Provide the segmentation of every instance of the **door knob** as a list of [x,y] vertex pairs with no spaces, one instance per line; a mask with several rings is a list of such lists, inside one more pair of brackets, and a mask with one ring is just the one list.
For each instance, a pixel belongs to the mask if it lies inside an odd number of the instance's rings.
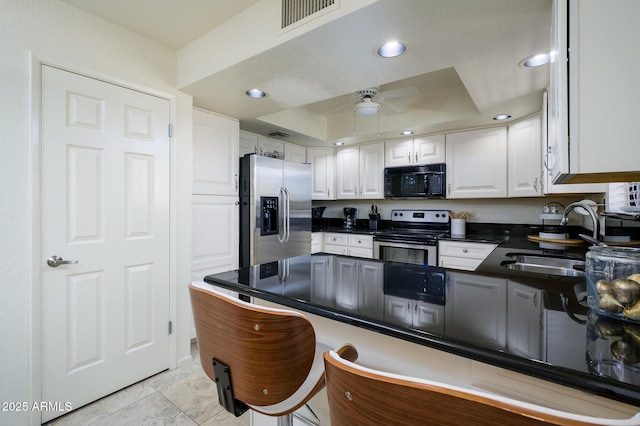
[[79,262],[76,260],[63,260],[63,258],[59,256],[55,255],[47,259],[47,262],[48,266],[53,267],[57,267],[63,264],[76,264]]

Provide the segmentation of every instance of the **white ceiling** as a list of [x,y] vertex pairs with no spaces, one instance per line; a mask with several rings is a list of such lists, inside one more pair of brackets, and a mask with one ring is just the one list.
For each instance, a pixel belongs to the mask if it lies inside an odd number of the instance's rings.
[[111,22],[168,47],[178,50],[239,13],[258,2],[260,0],[60,0],[82,10]]
[[[292,135],[284,140],[307,145],[316,145],[340,139],[348,143],[400,137],[399,131],[410,128],[418,134],[447,131],[496,124],[490,117],[500,113],[510,113],[516,119],[540,111],[543,92],[549,81],[548,66],[532,69],[521,68],[518,63],[526,56],[549,49],[551,0],[379,0],[374,3],[180,89],[194,95],[194,105],[240,119],[241,128],[263,134],[280,129]],[[177,49],[258,1],[252,0],[108,0],[62,0],[158,42]],[[372,118],[354,117],[353,105],[359,101],[352,93],[371,87],[378,87],[382,93],[407,93],[411,96],[389,96],[379,101],[383,107],[379,115]],[[408,43],[407,52],[396,59],[382,59],[374,52],[384,40],[398,37]],[[249,87],[261,87],[269,95],[259,100],[248,99],[243,93]],[[312,121],[316,126],[301,126]]]

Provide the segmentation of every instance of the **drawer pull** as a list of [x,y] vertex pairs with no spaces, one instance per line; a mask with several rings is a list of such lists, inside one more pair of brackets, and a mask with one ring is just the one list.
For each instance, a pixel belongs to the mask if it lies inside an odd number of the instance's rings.
[[468,251],[467,247],[466,249],[465,247],[462,251],[465,253],[469,252]]

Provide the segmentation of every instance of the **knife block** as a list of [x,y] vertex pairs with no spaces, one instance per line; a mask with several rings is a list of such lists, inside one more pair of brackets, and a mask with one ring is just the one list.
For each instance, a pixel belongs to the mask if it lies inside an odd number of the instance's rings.
[[379,214],[373,215],[374,214],[369,214],[369,230],[375,231],[378,230],[378,226],[380,221],[380,216]]

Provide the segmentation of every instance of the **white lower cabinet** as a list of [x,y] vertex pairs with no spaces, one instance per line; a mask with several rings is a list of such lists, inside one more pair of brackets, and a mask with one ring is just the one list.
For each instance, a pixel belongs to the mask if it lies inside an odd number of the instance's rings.
[[323,251],[326,253],[350,256],[366,258],[373,258],[373,236],[371,235],[336,233],[324,233],[324,244]]
[[312,303],[317,303],[324,306],[334,307],[335,303],[334,258],[333,256],[316,255],[311,257],[311,290],[310,299]]
[[192,280],[201,280],[207,275],[230,270],[238,268],[239,258],[239,232],[238,197],[229,196],[192,195],[192,249],[191,272]]
[[347,234],[341,233],[332,233],[324,232],[324,245],[323,249],[325,253],[341,255],[347,255]]
[[543,341],[543,290],[535,288],[511,280],[508,282],[507,297],[507,352],[533,359],[543,359],[542,355]]
[[487,277],[455,272],[447,272],[447,287],[449,292],[446,298],[445,317],[446,328],[445,332],[448,337],[459,338],[469,342],[498,349],[504,349],[506,345],[507,299],[507,279]]
[[445,306],[389,295],[384,295],[384,320],[390,323],[433,333],[443,335],[445,331],[444,312]]
[[312,232],[311,235],[311,253],[318,253],[323,251],[324,239],[324,233],[322,232]]
[[360,260],[353,258],[335,258],[335,306],[342,310],[357,313],[381,320],[384,307],[383,290],[384,264],[373,261]]
[[442,240],[438,242],[438,266],[447,268],[474,271],[499,244],[453,241],[448,241]]

